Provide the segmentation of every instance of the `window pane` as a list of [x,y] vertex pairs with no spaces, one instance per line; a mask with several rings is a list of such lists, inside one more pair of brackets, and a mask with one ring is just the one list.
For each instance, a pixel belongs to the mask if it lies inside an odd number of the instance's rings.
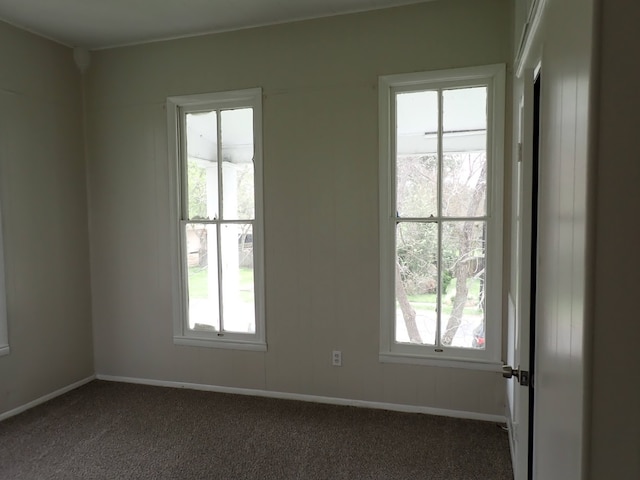
[[[446,217],[474,217],[486,215],[487,165],[487,160],[485,152],[452,152],[443,154],[442,215]],[[445,146],[448,139],[444,138]]]
[[249,108],[221,111],[222,150],[223,160],[223,211],[224,219],[230,220],[241,219],[253,219],[255,215],[254,182],[254,164],[253,109]]
[[487,137],[486,126],[487,122],[486,87],[443,90],[443,155],[442,216],[465,217],[484,216],[486,212],[487,161],[486,152]]
[[253,232],[251,224],[226,224],[221,226],[221,241],[223,293],[223,313],[224,317],[223,330],[228,332],[255,333],[255,310],[254,287],[253,254]]
[[218,218],[218,203],[217,124],[216,111],[186,114],[187,170],[188,208],[188,219],[211,219]]
[[217,263],[217,239],[216,232],[217,226],[210,224],[188,223],[186,227],[186,246],[188,277],[188,291],[189,329],[197,331],[219,331],[218,274]]
[[436,311],[438,286],[437,223],[423,223],[403,222],[398,224],[396,231],[396,236],[395,329],[395,341],[401,343],[426,344],[435,345],[437,315]]
[[443,90],[443,133],[460,132],[469,132],[482,131],[486,130],[487,124],[487,88],[484,86],[478,87],[449,89]]
[[396,195],[398,215],[402,217],[427,217],[438,214],[437,203],[438,168],[437,163],[438,95],[436,91],[421,91],[417,92],[401,93],[396,95]]
[[441,343],[446,346],[484,349],[485,305],[485,252],[486,222],[460,221],[443,223],[442,252],[442,287]]

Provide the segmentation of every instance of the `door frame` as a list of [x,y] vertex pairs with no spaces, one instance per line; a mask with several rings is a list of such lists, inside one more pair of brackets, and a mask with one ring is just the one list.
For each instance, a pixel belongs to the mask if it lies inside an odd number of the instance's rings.
[[541,64],[538,65],[534,72],[533,89],[533,132],[532,145],[531,190],[531,214],[530,259],[530,293],[529,298],[530,302],[529,309],[529,361],[530,375],[529,398],[528,459],[528,478],[533,480],[534,436],[535,392],[536,353],[537,298],[538,273],[538,240],[539,210],[538,206],[539,196],[540,157],[541,105]]
[[537,167],[538,140],[536,135],[540,130],[535,128],[536,108],[534,90],[534,80],[540,72],[532,69],[525,69],[520,79],[514,79],[515,117],[514,142],[516,147],[512,164],[511,265],[510,285],[508,298],[509,306],[507,352],[507,361],[512,367],[529,373],[528,383],[513,377],[506,382],[507,410],[506,414],[515,480],[524,480],[531,478],[533,407],[532,371],[534,366],[535,344],[535,297],[537,256],[535,247],[537,234]]

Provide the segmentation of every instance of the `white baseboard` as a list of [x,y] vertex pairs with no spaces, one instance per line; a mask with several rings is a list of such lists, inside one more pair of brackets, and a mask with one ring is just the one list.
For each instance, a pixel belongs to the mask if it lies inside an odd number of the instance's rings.
[[21,406],[0,414],[0,421],[4,420],[11,417],[19,414],[34,407],[66,393],[79,387],[95,379],[96,375],[92,375],[81,380],[57,390]]
[[95,378],[99,380],[139,384],[153,386],[179,388],[215,392],[283,399],[346,406],[350,406],[413,413],[419,413],[440,416],[503,423],[507,422],[505,416],[428,407],[368,401],[283,392],[221,386],[147,379],[116,376],[98,374]]

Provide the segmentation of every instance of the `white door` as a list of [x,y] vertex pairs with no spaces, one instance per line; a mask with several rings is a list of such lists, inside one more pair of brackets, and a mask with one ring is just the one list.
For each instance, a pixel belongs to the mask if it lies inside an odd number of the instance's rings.
[[534,71],[526,70],[520,80],[519,122],[518,149],[513,161],[512,170],[512,191],[513,195],[511,256],[512,270],[509,293],[508,318],[509,323],[507,360],[508,365],[519,372],[518,377],[514,376],[507,380],[508,419],[515,480],[526,480],[528,476],[529,442],[529,404],[530,340],[532,270],[533,220],[533,195],[534,163],[533,153],[534,131]]

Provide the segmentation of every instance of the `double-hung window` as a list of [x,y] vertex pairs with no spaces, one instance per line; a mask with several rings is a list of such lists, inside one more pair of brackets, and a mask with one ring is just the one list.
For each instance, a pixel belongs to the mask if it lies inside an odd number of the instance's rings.
[[502,317],[502,213],[504,118],[504,65],[385,76],[379,80],[380,119],[381,347],[381,361],[409,362],[477,368],[492,368],[500,361]]
[[8,332],[6,300],[5,277],[3,234],[2,225],[1,204],[0,206],[0,356],[9,354],[9,347]]
[[261,110],[261,89],[255,89],[168,98],[167,103],[173,200],[173,222],[175,238],[174,278],[175,282],[174,323],[174,343],[185,345],[261,350],[266,350],[264,318],[263,265]]

